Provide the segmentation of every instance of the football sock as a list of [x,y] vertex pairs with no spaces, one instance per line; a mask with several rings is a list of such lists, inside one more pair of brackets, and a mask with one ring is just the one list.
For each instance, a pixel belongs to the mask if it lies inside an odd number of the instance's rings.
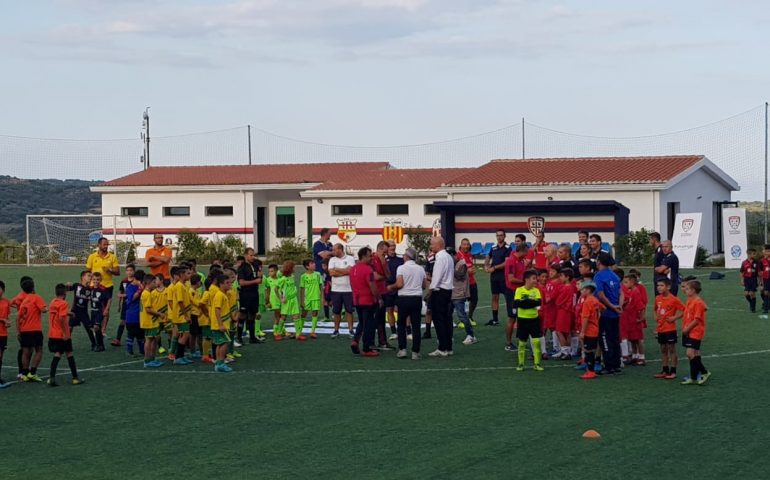
[[572,355],[576,355],[579,351],[579,338],[576,336],[572,336],[570,340],[570,350],[572,354]]
[[242,323],[238,323],[236,332],[236,337],[240,342],[240,340],[242,337],[244,328]]
[[96,343],[97,346],[102,347],[104,346],[103,341],[103,335],[100,327],[97,327],[94,332]]
[[202,342],[202,346],[203,354],[207,356],[211,356],[212,352],[212,344],[211,339],[207,338],[204,338]]
[[296,336],[300,336],[303,334],[304,324],[304,318],[299,318],[294,321],[295,328],[295,332]]
[[675,375],[677,372],[677,368],[675,367],[669,367],[669,373],[673,375]]
[[526,347],[527,343],[528,342],[519,340],[518,343],[518,349],[517,353],[518,359],[518,365],[523,366],[525,362],[526,354]]
[[752,312],[756,311],[756,299],[757,298],[753,297],[749,299],[749,301],[750,307]]
[[36,375],[37,371],[37,367],[31,367],[29,370],[32,375]]
[[71,373],[73,378],[78,378],[76,364],[74,356],[69,356],[71,357],[67,357],[67,359]]
[[554,330],[552,333],[552,341],[553,349],[555,350],[559,349],[559,350],[563,351],[563,349],[559,341],[558,335]]
[[22,361],[22,359],[23,353],[21,348],[20,347],[17,353],[17,360],[18,370],[19,374],[23,374]]
[[700,371],[697,359],[699,357],[694,357],[694,358],[690,360],[690,378],[693,382],[694,381],[696,380]]
[[116,340],[120,341],[124,332],[125,327],[123,323],[121,323],[117,329]]
[[591,352],[586,352],[585,355],[585,361],[586,365],[591,366],[594,364],[595,360],[595,354],[592,350]]
[[50,379],[54,379],[56,375],[56,371],[61,357],[55,356],[52,359],[50,367]]
[[670,373],[670,370],[668,366],[663,366],[662,368],[662,372],[667,374]]
[[139,353],[142,355],[144,355],[145,351],[145,341],[141,339],[137,339],[137,343],[139,348]]
[[317,314],[313,314],[311,318],[311,323],[312,333],[315,333],[317,326],[318,320],[318,316]]
[[541,361],[541,357],[542,356],[537,353],[541,351],[541,345],[544,347],[541,343],[541,338],[533,338],[532,340],[533,352],[534,364],[536,365],[540,365]]
[[126,349],[128,353],[129,354],[133,354],[133,345],[134,339],[130,335],[127,337],[126,344]]
[[281,334],[285,334],[285,323],[284,319],[281,319],[278,325],[278,332]]
[[330,310],[328,305],[325,305],[323,308],[325,319],[328,321],[330,317]]
[[770,296],[766,295],[763,295],[763,310],[766,314],[770,309]]
[[620,345],[621,347],[621,354],[624,358],[625,357],[629,356],[629,345],[627,340],[622,340]]
[[172,337],[171,344],[170,348],[169,349],[170,352],[176,354],[177,349],[178,345],[178,338],[176,337]]
[[185,351],[185,345],[181,343],[177,343],[176,353],[177,359],[180,359],[184,357]]
[[702,359],[700,355],[699,355],[694,358],[697,360],[698,365],[699,373],[703,374],[708,373],[708,371],[703,364]]
[[542,355],[547,353],[546,342],[545,338],[546,337],[542,336],[538,339],[533,339],[533,344],[534,343],[536,343],[534,341],[537,340],[537,347],[533,349],[533,353],[534,352],[540,351]]
[[498,319],[498,310],[492,310],[492,314],[493,320],[496,324],[499,320]]

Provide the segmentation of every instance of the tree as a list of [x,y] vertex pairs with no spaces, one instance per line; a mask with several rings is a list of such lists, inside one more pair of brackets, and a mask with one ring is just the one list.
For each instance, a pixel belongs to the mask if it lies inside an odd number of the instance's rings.
[[421,261],[422,260],[426,259],[429,253],[432,235],[424,230],[421,225],[419,225],[412,227],[408,227],[404,232],[407,239],[407,246],[415,249]]

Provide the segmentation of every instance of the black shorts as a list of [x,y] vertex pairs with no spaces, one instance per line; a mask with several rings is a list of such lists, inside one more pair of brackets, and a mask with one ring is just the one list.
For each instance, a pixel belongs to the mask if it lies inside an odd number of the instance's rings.
[[476,284],[471,284],[473,285],[469,285],[470,291],[470,295],[469,300],[471,304],[476,304],[478,301],[478,285]]
[[384,306],[386,308],[392,308],[396,307],[396,303],[397,295],[395,294],[387,294],[382,296],[383,300]]
[[770,294],[770,279],[763,279],[762,281],[763,289],[765,292],[769,292]]
[[142,340],[145,338],[145,333],[144,329],[140,328],[140,324],[130,323],[132,324],[126,324],[126,328],[129,338],[137,339]]
[[696,350],[700,350],[701,346],[701,340],[693,339],[686,335],[683,335],[682,340],[682,346],[686,348],[690,348]]
[[583,349],[587,351],[592,351],[597,349],[598,343],[598,337],[584,337],[583,344]]
[[40,331],[34,331],[32,332],[21,332],[19,335],[19,343],[22,348],[38,348],[43,346],[43,333]]
[[341,314],[343,306],[346,312],[352,314],[354,310],[353,307],[353,296],[352,292],[331,292],[332,310],[333,314],[337,315]]
[[69,322],[70,327],[75,327],[81,324],[87,328],[91,328],[92,324],[87,311],[77,309],[73,309],[72,312],[74,315],[70,317]]
[[104,298],[105,296],[106,300],[109,300],[113,298],[114,290],[114,286],[109,286],[111,287],[105,287]]
[[532,319],[518,319],[517,323],[516,338],[520,341],[527,341],[528,337],[537,338],[542,337],[541,322],[539,317]]
[[100,311],[92,311],[91,314],[90,326],[101,326],[103,321],[104,316],[103,315]]
[[678,332],[674,331],[669,332],[657,333],[657,340],[660,345],[673,344],[675,345],[677,342],[677,333]]
[[71,339],[66,340],[62,339],[49,339],[48,346],[49,352],[54,353],[58,353],[63,354],[68,353],[73,351],[72,343]]
[[240,305],[240,309],[239,311],[243,314],[247,314],[256,315],[259,311],[259,297],[251,295],[244,296],[242,295],[239,299]]
[[5,351],[7,347],[7,343],[8,337],[6,336],[0,336],[0,352],[1,352]]
[[498,278],[490,278],[490,283],[491,291],[492,295],[498,295],[503,294],[510,293],[510,289],[507,286],[504,277]]
[[191,315],[191,319],[189,333],[194,336],[198,336],[202,334],[202,330],[199,324],[198,317],[197,315]]
[[749,292],[754,292],[757,290],[758,286],[757,278],[756,277],[752,277],[750,278],[745,278],[743,279],[744,287],[744,291]]

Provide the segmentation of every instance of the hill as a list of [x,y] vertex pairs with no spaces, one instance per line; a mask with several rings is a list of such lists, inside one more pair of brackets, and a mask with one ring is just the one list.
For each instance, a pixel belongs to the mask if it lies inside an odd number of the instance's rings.
[[0,176],[0,238],[12,239],[18,241],[24,241],[26,214],[76,214],[101,213],[100,195],[89,190],[90,186],[100,183],[96,181],[44,179],[33,180],[23,179],[7,176]]

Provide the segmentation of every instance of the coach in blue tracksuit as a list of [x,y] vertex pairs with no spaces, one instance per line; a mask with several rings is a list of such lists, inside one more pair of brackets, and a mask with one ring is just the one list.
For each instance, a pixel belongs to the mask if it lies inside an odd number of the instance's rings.
[[595,294],[599,301],[607,307],[600,316],[600,331],[602,355],[606,372],[610,374],[621,373],[620,339],[619,330],[619,317],[621,312],[620,301],[620,280],[610,267],[615,263],[612,257],[606,253],[602,253],[597,258],[597,272],[593,280],[596,285]]

